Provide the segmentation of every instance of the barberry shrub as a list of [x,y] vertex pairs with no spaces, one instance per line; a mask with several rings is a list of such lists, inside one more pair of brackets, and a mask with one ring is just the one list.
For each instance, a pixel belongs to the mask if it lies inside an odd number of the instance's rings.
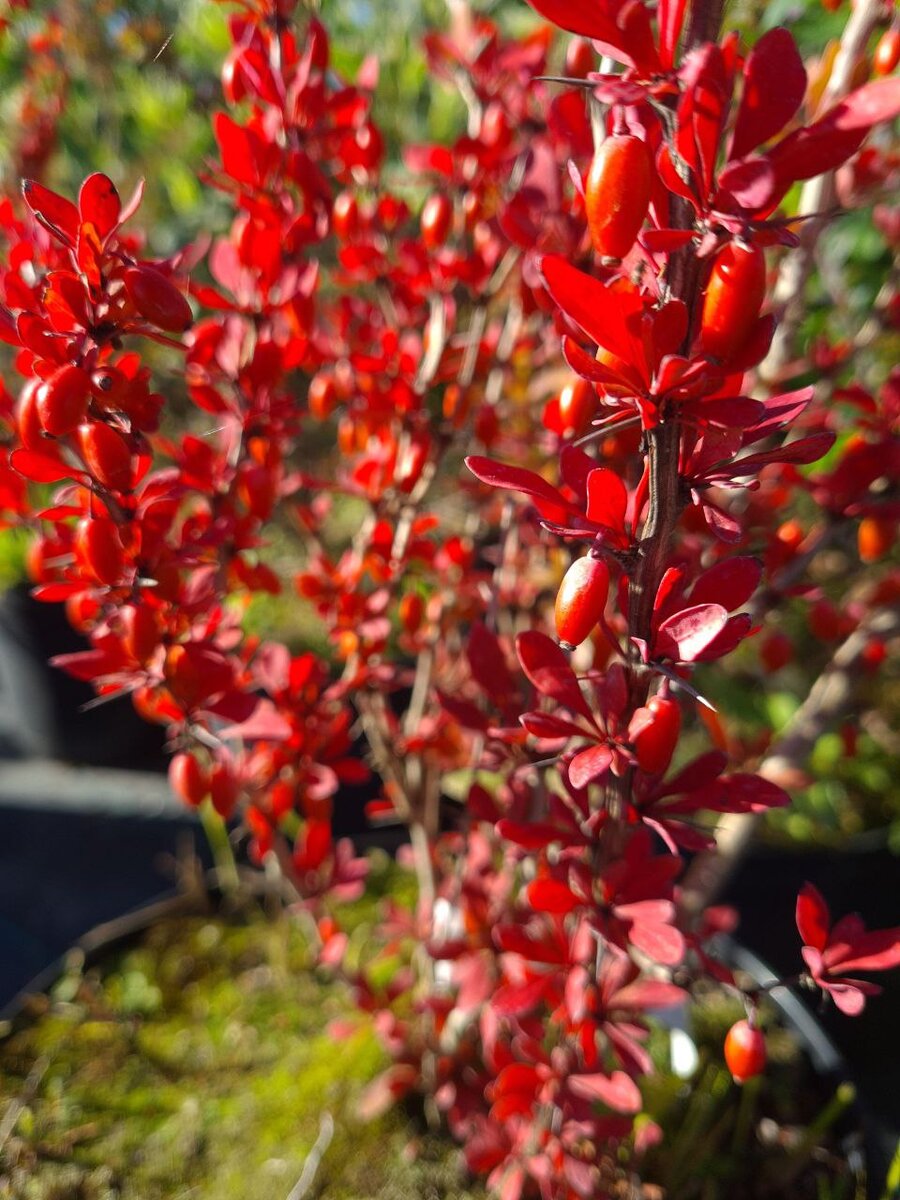
[[[785,806],[805,763],[738,734],[706,698],[734,654],[756,681],[795,660],[786,612],[854,663],[878,669],[900,585],[890,554],[898,508],[900,377],[882,370],[878,347],[899,316],[889,282],[855,336],[801,353],[802,299],[823,229],[840,210],[879,201],[898,169],[885,130],[900,110],[900,83],[880,48],[871,82],[866,58],[886,25],[880,4],[859,0],[836,49],[807,66],[787,29],[770,27],[750,44],[721,27],[720,2],[531,0],[546,23],[515,39],[461,3],[423,45],[434,87],[457,87],[467,112],[452,142],[403,146],[403,183],[392,187],[385,138],[373,116],[378,64],[368,58],[352,80],[335,70],[327,28],[290,0],[249,0],[233,8],[213,130],[218,158],[196,170],[230,212],[225,228],[163,259],[133,230],[142,188],[123,204],[113,180],[95,171],[70,198],[40,182],[53,143],[26,156],[33,176],[0,206],[5,249],[0,338],[9,347],[0,489],[5,520],[40,529],[29,559],[37,598],[62,602],[91,647],[56,661],[106,696],[130,693],[140,715],[168,729],[173,791],[222,827],[316,924],[322,961],[344,972],[393,1059],[365,1096],[368,1113],[419,1090],[502,1200],[602,1195],[607,1147],[645,1148],[656,1134],[640,1117],[650,1010],[682,1005],[700,978],[739,987],[709,944],[733,917],[708,905],[692,874],[715,853],[717,823]],[[386,953],[417,947],[402,969],[349,949],[334,904],[361,894],[367,866],[331,829],[343,788],[372,779],[371,820],[405,826],[419,890],[415,912],[388,907],[379,934]],[[832,927],[824,899],[810,886],[798,898],[803,980],[852,1015],[877,987],[852,975],[900,963],[900,930],[868,931],[852,916]],[[253,616],[265,597],[285,596],[319,622],[316,649],[267,636]],[[765,1070],[753,993],[724,1050],[737,1080]],[[838,548],[860,582],[844,594],[818,563]],[[881,206],[876,226],[888,247],[897,245],[896,212]]]

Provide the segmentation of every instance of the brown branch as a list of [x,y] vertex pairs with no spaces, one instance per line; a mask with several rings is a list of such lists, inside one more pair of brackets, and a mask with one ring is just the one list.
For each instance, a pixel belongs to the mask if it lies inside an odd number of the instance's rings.
[[[785,368],[794,357],[796,339],[806,308],[805,288],[814,267],[818,240],[828,221],[827,214],[805,221],[799,234],[799,245],[783,260],[773,295],[776,306],[785,305],[769,354],[759,368],[760,379],[777,387]],[[829,109],[852,90],[854,70],[866,50],[867,43],[883,17],[883,0],[857,0],[841,38],[840,47],[826,88],[819,105],[820,112]],[[835,203],[834,172],[830,171],[809,180],[803,185],[799,205],[800,213],[829,214]]]

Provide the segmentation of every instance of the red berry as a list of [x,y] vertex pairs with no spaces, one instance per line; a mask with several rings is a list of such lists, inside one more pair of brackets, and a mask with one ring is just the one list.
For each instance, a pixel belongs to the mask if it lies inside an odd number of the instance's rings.
[[86,372],[80,367],[70,364],[60,368],[37,390],[36,403],[38,416],[45,431],[55,437],[61,437],[72,432],[85,417],[90,389],[90,381]]
[[88,421],[78,427],[78,448],[87,469],[94,479],[104,487],[121,492],[130,490],[132,483],[131,449],[125,438],[115,430],[101,421]]
[[704,353],[721,361],[729,360],[742,348],[758,318],[765,297],[766,269],[764,252],[757,245],[746,248],[734,243],[728,243],[716,256],[706,289],[701,317],[700,348]]
[[399,607],[399,615],[401,623],[406,632],[410,634],[415,633],[421,625],[425,608],[423,598],[417,592],[407,592],[401,600]]
[[747,1020],[740,1020],[733,1025],[727,1034],[724,1047],[724,1056],[727,1065],[737,1083],[741,1083],[760,1074],[765,1068],[767,1058],[766,1045],[762,1032]]
[[351,241],[359,232],[359,211],[356,199],[349,192],[342,192],[334,200],[331,219],[332,229],[336,237],[343,241]]
[[560,422],[564,432],[577,437],[587,431],[593,418],[598,414],[599,408],[598,398],[592,385],[585,379],[579,378],[564,387],[560,393],[558,404]]
[[576,36],[571,38],[566,51],[565,66],[565,72],[568,77],[583,79],[596,68],[596,57],[589,40],[581,37]]
[[668,767],[677,744],[681,728],[681,711],[677,701],[653,695],[649,700],[646,707],[635,712],[629,727],[629,735],[633,743],[637,760],[641,770],[648,774],[659,774]]
[[867,563],[878,561],[888,553],[893,545],[897,534],[897,523],[895,519],[869,515],[861,520],[858,530],[858,548],[860,559]]
[[97,582],[111,587],[120,582],[125,566],[125,554],[115,522],[108,517],[86,518],[81,519],[76,525],[73,544],[76,555],[80,562]]
[[171,280],[156,269],[146,266],[140,266],[126,269],[124,276],[125,289],[134,307],[148,322],[166,331],[181,333],[190,327],[193,321],[193,315],[189,303]]
[[310,414],[319,420],[326,419],[336,406],[338,399],[336,383],[332,374],[325,371],[320,371],[311,379],[307,395],[307,401]]
[[767,671],[774,672],[780,669],[792,661],[794,654],[791,639],[784,633],[780,631],[774,631],[766,636],[760,648],[760,658]]
[[210,775],[210,793],[213,806],[215,810],[222,818],[227,820],[231,815],[238,797],[238,786],[237,781],[230,767],[224,763],[215,763]]
[[556,599],[555,610],[555,620],[557,635],[564,648],[573,649],[588,638],[604,613],[608,596],[609,580],[608,568],[602,560],[588,554],[572,563],[564,576]]
[[632,135],[615,135],[607,138],[593,158],[585,185],[585,202],[589,229],[594,249],[601,257],[619,260],[625,257],[631,249],[646,216],[651,196],[653,173],[653,162],[646,142]]
[[885,31],[877,43],[873,58],[873,73],[878,76],[886,76],[891,74],[900,62],[900,28],[893,27]]
[[70,594],[65,601],[65,608],[66,616],[71,626],[78,631],[86,634],[90,632],[96,623],[102,606],[92,590]]
[[235,47],[229,53],[224,60],[221,72],[221,81],[223,93],[227,103],[232,106],[238,104],[247,94],[246,82],[242,68],[242,60],[245,56],[243,47]]
[[198,807],[209,792],[209,780],[206,772],[193,755],[187,752],[176,754],[171,760],[168,772],[169,783],[174,793],[192,807]]
[[445,243],[449,234],[453,217],[453,207],[449,198],[444,193],[433,193],[427,200],[423,208],[420,220],[422,239],[426,247],[432,250],[437,249]]

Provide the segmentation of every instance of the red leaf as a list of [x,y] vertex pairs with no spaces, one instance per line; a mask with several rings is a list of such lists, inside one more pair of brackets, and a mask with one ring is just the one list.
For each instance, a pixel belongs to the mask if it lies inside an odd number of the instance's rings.
[[576,755],[569,764],[568,771],[568,778],[572,786],[579,789],[584,787],[606,772],[612,760],[612,751],[606,744],[592,746]]
[[762,36],[748,55],[744,68],[743,90],[729,158],[740,159],[783,129],[797,112],[804,98],[806,87],[806,73],[794,39],[788,30],[778,26]]
[[617,912],[625,917],[632,916],[633,923],[628,936],[631,944],[657,962],[667,965],[674,965],[682,961],[685,951],[685,944],[683,936],[676,928],[666,923],[642,919],[637,911],[641,906],[656,903],[647,901],[627,906],[619,906]]
[[836,435],[828,430],[801,438],[774,450],[749,456],[719,467],[710,473],[710,478],[736,478],[758,473],[764,466],[777,462],[782,463],[809,464],[818,461],[833,445]]
[[752,436],[745,436],[744,445],[758,441],[775,431],[793,422],[809,405],[813,397],[814,389],[810,386],[793,392],[771,397],[762,402],[764,406],[764,414],[759,422],[752,427]]
[[545,822],[520,822],[505,818],[498,822],[496,827],[498,835],[502,838],[526,849],[532,850],[544,848],[556,841],[568,840],[565,834],[557,827]]
[[700,756],[691,762],[669,781],[664,790],[658,793],[659,796],[675,795],[693,791],[714,781],[726,767],[728,762],[727,756],[719,750],[712,750]]
[[768,208],[774,199],[778,182],[778,178],[770,160],[762,157],[754,157],[730,164],[719,174],[718,183],[721,190],[730,194],[741,207],[754,211]]
[[82,473],[68,466],[59,459],[22,448],[13,451],[10,457],[10,464],[18,473],[35,482],[43,483],[56,482],[61,480],[80,477]]
[[659,31],[659,41],[660,59],[663,67],[668,70],[673,66],[675,53],[682,28],[686,6],[686,0],[659,0],[657,12]]
[[634,322],[643,314],[643,305],[636,293],[614,290],[607,287],[598,280],[571,266],[565,259],[554,256],[545,256],[540,261],[540,269],[552,297],[559,306],[584,332],[593,341],[618,357],[635,366],[645,365],[643,347],[639,338],[633,335],[628,326],[629,317]]
[[825,114],[818,124],[827,124],[839,131],[862,130],[868,131],[876,124],[895,119],[900,113],[900,75],[871,81],[851,93]]
[[591,471],[587,478],[587,516],[588,520],[620,532],[624,530],[625,513],[628,499],[626,486],[615,472],[607,468],[600,467]]
[[700,807],[708,807],[723,811],[746,812],[760,812],[770,808],[787,806],[791,799],[782,788],[761,776],[749,773],[736,773],[720,780],[708,789],[696,789],[691,799]]
[[75,245],[80,224],[78,210],[72,202],[35,181],[26,179],[22,183],[23,196],[27,205],[41,224],[60,239],[71,246]]
[[589,38],[608,41],[620,35],[610,14],[608,5],[594,0],[528,0],[532,7],[543,17],[560,28]]
[[480,622],[476,622],[470,632],[466,655],[473,678],[488,694],[496,699],[505,699],[514,689],[513,681],[498,639]]
[[783,192],[795,181],[811,178],[837,167],[849,158],[864,141],[867,131],[858,129],[838,130],[830,123],[820,122],[812,126],[799,129],[780,142],[767,155],[776,172],[780,185],[779,190]]
[[244,721],[230,725],[218,731],[218,736],[224,739],[239,738],[250,740],[284,740],[290,737],[293,731],[291,725],[276,709],[270,700],[260,700],[252,714]]
[[662,980],[645,979],[636,981],[615,992],[609,1002],[609,1007],[616,1009],[633,1009],[664,1008],[684,1004],[688,998],[687,993],[680,987]]
[[101,242],[115,229],[119,221],[121,206],[120,198],[115,186],[107,176],[101,173],[94,173],[83,182],[79,194],[78,204],[81,221],[93,224]]
[[54,603],[66,600],[69,596],[85,590],[84,581],[78,580],[77,581],[52,583],[38,586],[33,589],[32,594],[35,598],[41,601]]
[[219,145],[223,169],[236,182],[256,186],[260,181],[261,174],[260,167],[263,149],[259,137],[250,130],[239,125],[223,112],[215,113],[213,121],[215,137]]
[[656,651],[683,662],[691,662],[709,645],[725,625],[728,619],[728,612],[721,604],[706,603],[687,608],[671,616],[660,625],[655,643]]
[[519,717],[520,722],[528,732],[537,737],[544,738],[566,738],[574,736],[583,737],[587,735],[586,731],[573,723],[560,718],[553,714],[537,712],[528,712]]
[[836,1006],[844,1015],[853,1016],[859,1015],[865,1007],[865,995],[857,986],[845,984],[830,984],[827,989],[828,993],[832,996]]
[[748,556],[741,556],[721,561],[702,573],[692,588],[691,601],[696,604],[711,602],[723,605],[731,613],[747,602],[759,584],[762,572],[762,564],[758,559]]
[[465,460],[466,466],[480,481],[491,486],[517,491],[571,511],[573,507],[567,503],[559,492],[533,471],[501,463],[479,456],[468,456]]
[[491,999],[491,1006],[499,1016],[512,1016],[524,1013],[535,1007],[542,1000],[550,982],[546,977],[539,976],[527,983],[519,985],[509,984],[500,988]]
[[616,1071],[610,1076],[598,1073],[594,1074],[570,1075],[567,1082],[571,1092],[580,1098],[591,1101],[598,1101],[617,1111],[625,1113],[635,1113],[640,1111],[642,1103],[640,1091],[634,1081],[622,1071]]
[[730,653],[749,635],[752,627],[752,617],[747,613],[742,613],[729,618],[725,626],[699,655],[694,661],[699,662],[713,661]]
[[763,403],[748,397],[726,397],[706,400],[702,399],[692,405],[690,411],[697,418],[723,428],[732,429],[742,429],[752,426],[761,418],[765,411]]
[[540,692],[589,720],[593,728],[597,726],[584,698],[575,675],[564,652],[546,635],[536,631],[526,631],[516,638],[516,651],[522,668],[530,682]]
[[829,963],[829,971],[862,970],[866,971],[890,969],[900,964],[900,927],[867,932],[853,943],[846,958],[842,957],[834,964]]
[[371,1120],[383,1114],[398,1100],[411,1091],[418,1077],[416,1069],[408,1064],[399,1063],[390,1067],[367,1086],[358,1101],[358,1111],[363,1120]]
[[564,915],[574,910],[582,903],[566,885],[558,881],[550,879],[538,879],[530,883],[525,890],[526,899],[531,908],[536,911]]

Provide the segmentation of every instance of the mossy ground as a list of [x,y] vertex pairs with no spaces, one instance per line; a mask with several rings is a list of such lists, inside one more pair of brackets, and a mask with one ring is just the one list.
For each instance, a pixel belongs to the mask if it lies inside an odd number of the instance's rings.
[[[357,1097],[387,1061],[370,1027],[358,1016],[345,989],[316,972],[301,924],[283,913],[270,918],[251,904],[234,913],[166,919],[87,969],[75,962],[46,997],[37,997],[0,1040],[0,1200],[289,1200],[326,1121],[334,1130],[302,1200],[484,1200],[484,1189],[466,1178],[457,1149],[430,1134],[399,1108],[368,1124],[356,1117]],[[714,990],[698,998],[691,1015],[701,1066],[690,1083],[670,1074],[668,1034],[657,1027],[649,1045],[658,1070],[643,1086],[646,1110],[665,1130],[665,1138],[641,1163],[646,1188],[632,1184],[627,1158],[616,1168],[626,1194],[684,1200],[857,1200],[860,1177],[848,1168],[832,1128],[851,1095],[823,1091],[793,1039],[766,1013],[770,1065],[765,1078],[738,1090],[720,1059],[724,1032],[743,1010],[736,1000]],[[409,904],[412,878],[387,864],[374,862],[366,897],[341,912],[356,948],[365,943],[381,895]],[[332,1022],[356,1031],[338,1037]]]
[[[328,1029],[332,1019],[349,1014],[346,994],[311,971],[305,938],[289,919],[268,920],[258,913],[236,924],[213,918],[172,919],[152,927],[134,946],[109,956],[99,968],[65,974],[49,999],[36,1003],[41,1019],[19,1019],[0,1047],[0,1099],[16,1120],[0,1124],[0,1198],[20,1200],[270,1200],[289,1196],[320,1133],[323,1114],[331,1114],[335,1129],[305,1200],[473,1200],[482,1193],[465,1182],[456,1153],[441,1141],[422,1137],[400,1110],[374,1123],[363,1124],[354,1115],[355,1098],[380,1067],[383,1053],[368,1029],[337,1039]],[[419,1152],[413,1157],[407,1148],[412,1139]]]

